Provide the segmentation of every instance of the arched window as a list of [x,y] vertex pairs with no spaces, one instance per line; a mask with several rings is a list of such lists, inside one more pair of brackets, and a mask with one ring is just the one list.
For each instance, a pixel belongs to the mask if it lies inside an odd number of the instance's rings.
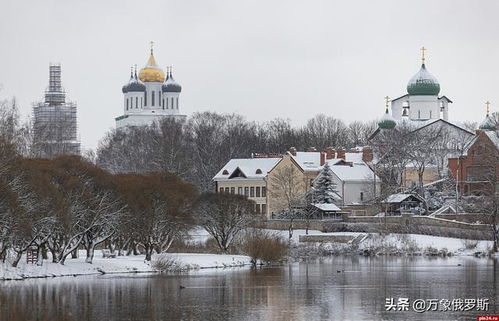
[[131,97],[130,100],[130,109],[133,109],[133,97]]
[[171,106],[173,110],[174,107],[174,99],[172,96],[171,101]]
[[127,97],[126,99],[126,110],[130,109],[129,108],[129,101]]
[[166,98],[166,109],[168,109],[168,98]]
[[144,106],[147,106],[147,92],[144,92]]
[[139,105],[138,104],[138,97],[136,97],[136,109],[137,109]]
[[165,102],[164,97],[162,100],[162,105],[164,111],[165,108]]
[[153,90],[151,93],[151,106],[154,106],[155,104],[155,93]]
[[228,175],[230,173],[226,170],[224,170],[222,174],[224,175]]
[[262,174],[262,173],[261,169],[257,169],[255,173],[258,174]]

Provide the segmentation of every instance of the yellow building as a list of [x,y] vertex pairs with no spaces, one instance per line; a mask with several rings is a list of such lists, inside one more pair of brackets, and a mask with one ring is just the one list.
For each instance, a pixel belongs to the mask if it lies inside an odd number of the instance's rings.
[[215,175],[213,179],[216,185],[216,191],[220,193],[228,193],[244,195],[256,203],[255,211],[260,214],[264,214],[269,218],[280,211],[293,205],[304,196],[309,187],[308,180],[303,170],[290,155],[284,155],[281,157],[238,159],[232,159]]

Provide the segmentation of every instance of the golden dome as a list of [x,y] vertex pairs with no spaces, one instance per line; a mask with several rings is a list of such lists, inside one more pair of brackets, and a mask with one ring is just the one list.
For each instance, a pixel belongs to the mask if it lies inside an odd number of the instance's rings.
[[142,82],[164,82],[165,76],[164,72],[162,70],[156,63],[153,53],[153,49],[151,47],[151,53],[148,61],[146,66],[140,70],[139,75],[138,74],[139,78]]

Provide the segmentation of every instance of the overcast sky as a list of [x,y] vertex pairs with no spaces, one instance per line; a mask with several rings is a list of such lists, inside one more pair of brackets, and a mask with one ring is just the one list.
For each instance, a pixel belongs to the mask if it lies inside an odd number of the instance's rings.
[[420,67],[420,46],[427,47],[427,68],[441,83],[441,93],[454,101],[450,108],[450,120],[480,121],[485,115],[485,100],[490,100],[492,109],[499,112],[499,1],[330,1],[191,1],[187,0],[171,1],[82,1],[14,1],[0,0],[0,98],[17,97],[23,116],[31,114],[31,103],[41,99],[48,84],[48,62],[60,62],[62,66],[62,81],[70,99],[78,104],[79,130],[83,148],[94,148],[106,132],[115,125],[114,118],[123,112],[121,86],[128,80],[130,65],[137,64],[141,68],[147,61],[150,41],[154,40],[156,61],[165,69],[167,65],[174,65],[174,77],[183,87],[180,100],[181,113],[189,115],[197,111],[238,112],[250,120],[262,121],[276,117],[289,118],[297,126],[316,114],[323,113],[350,122],[354,120],[366,121],[380,117],[384,108],[384,96],[397,97],[406,93],[406,83]]

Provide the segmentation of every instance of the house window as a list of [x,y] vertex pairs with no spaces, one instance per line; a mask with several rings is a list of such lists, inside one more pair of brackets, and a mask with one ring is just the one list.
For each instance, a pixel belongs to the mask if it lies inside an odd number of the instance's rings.
[[238,194],[241,195],[243,194],[243,188],[242,187],[238,187]]
[[155,93],[153,90],[151,93],[151,106],[154,106],[155,104]]
[[138,97],[136,97],[136,110],[138,107]]
[[126,100],[126,110],[130,109],[129,108],[129,102],[127,98]]
[[229,187],[225,187],[225,193],[229,193]]
[[220,187],[219,192],[222,193],[224,192],[224,188],[222,187]]
[[174,99],[172,96],[171,101],[171,107],[173,110],[174,106]]
[[254,187],[250,187],[250,197],[255,197],[255,188]]
[[162,100],[162,105],[164,111],[165,108],[165,102],[164,97]]
[[257,169],[255,173],[258,174],[262,174],[262,170],[261,169]]
[[232,193],[230,194],[235,194],[235,187],[231,187],[230,192]]
[[176,99],[176,109],[178,109],[178,96]]
[[266,187],[262,187],[261,189],[262,197],[266,197]]
[[141,109],[143,106],[143,97],[141,97]]
[[364,200],[364,196],[363,192],[360,192],[360,200],[363,201]]
[[256,187],[256,197],[260,197],[260,187]]
[[267,214],[266,211],[267,213],[266,204],[263,204],[261,205],[262,209],[261,210],[262,214]]
[[244,194],[247,198],[249,195],[249,187],[244,187]]
[[255,212],[258,214],[260,214],[260,204],[255,204]]
[[144,106],[147,106],[147,92],[144,92]]
[[225,170],[221,173],[224,175],[228,175],[230,173],[226,170]]

